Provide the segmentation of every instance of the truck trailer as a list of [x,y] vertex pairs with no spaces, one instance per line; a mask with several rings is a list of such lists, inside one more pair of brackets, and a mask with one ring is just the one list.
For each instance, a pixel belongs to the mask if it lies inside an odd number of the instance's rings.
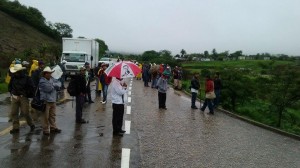
[[62,38],[62,53],[61,62],[67,62],[64,64],[66,72],[66,76],[72,76],[78,74],[79,72],[80,67],[84,66],[86,62],[90,64],[91,69],[93,69],[98,65],[99,55],[99,46],[98,42],[93,39],[77,38]]

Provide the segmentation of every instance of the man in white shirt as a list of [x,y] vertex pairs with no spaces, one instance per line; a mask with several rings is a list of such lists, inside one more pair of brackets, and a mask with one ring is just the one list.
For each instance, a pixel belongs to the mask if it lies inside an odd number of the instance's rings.
[[127,84],[124,82],[123,82],[121,78],[115,78],[112,83],[112,91],[111,89],[112,99],[113,115],[112,119],[113,131],[113,135],[118,135],[122,136],[125,132],[126,131],[122,130],[123,121],[124,111],[124,95],[127,91]]

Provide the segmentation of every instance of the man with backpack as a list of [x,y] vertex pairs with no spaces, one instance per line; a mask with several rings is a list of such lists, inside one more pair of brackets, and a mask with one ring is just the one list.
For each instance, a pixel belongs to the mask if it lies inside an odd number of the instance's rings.
[[85,100],[86,90],[86,81],[85,77],[86,71],[85,67],[81,67],[80,70],[80,74],[77,75],[72,78],[68,86],[67,90],[71,97],[72,96],[76,96],[76,123],[80,124],[84,124],[88,122],[82,118],[83,105]]
[[33,123],[31,116],[29,112],[29,99],[27,98],[32,98],[34,93],[34,86],[33,82],[31,78],[25,74],[23,70],[27,68],[24,67],[23,68],[21,64],[15,64],[14,67],[10,67],[10,71],[13,75],[8,86],[8,89],[11,95],[11,114],[13,125],[13,129],[9,131],[12,134],[19,133],[19,129],[20,125],[19,120],[19,108],[24,113],[27,124],[30,126],[30,130],[32,131],[35,129],[35,125]]

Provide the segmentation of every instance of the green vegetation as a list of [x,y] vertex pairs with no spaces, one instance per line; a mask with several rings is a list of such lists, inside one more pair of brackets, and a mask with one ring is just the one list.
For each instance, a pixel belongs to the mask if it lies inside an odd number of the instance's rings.
[[[222,101],[221,105],[223,108],[238,114],[268,125],[279,128],[292,133],[300,135],[300,67],[298,63],[294,61],[278,61],[248,60],[242,61],[225,61],[195,62],[183,63],[184,70],[188,71],[187,75],[198,71],[202,76],[200,80],[204,78],[204,75],[208,74],[213,75],[216,71],[220,72],[223,83],[222,96]],[[201,94],[201,99],[204,99],[204,93],[202,89]],[[201,82],[203,90],[204,85],[203,80]],[[188,83],[186,89],[188,92]]]
[[0,0],[0,10],[12,16],[17,19],[22,21],[33,27],[52,38],[57,39],[55,40],[60,41],[62,36],[63,37],[72,37],[72,30],[70,26],[66,24],[62,23],[56,23],[52,24],[51,22],[47,22],[43,15],[42,14],[38,9],[32,7],[28,7],[21,4],[17,1]]

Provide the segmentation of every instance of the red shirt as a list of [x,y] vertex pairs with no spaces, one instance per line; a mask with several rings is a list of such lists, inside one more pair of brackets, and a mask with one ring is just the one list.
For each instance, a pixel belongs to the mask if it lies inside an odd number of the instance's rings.
[[206,94],[207,92],[211,92],[214,91],[214,84],[212,79],[208,79],[206,80],[205,89]]

